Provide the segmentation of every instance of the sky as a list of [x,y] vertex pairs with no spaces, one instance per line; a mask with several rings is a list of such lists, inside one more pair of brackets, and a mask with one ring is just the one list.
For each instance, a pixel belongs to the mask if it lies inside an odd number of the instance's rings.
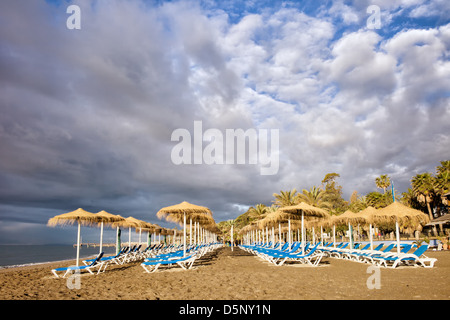
[[[360,196],[377,190],[374,179],[384,173],[390,176],[398,193],[406,191],[413,175],[434,171],[441,161],[450,159],[450,2],[445,0],[263,1],[234,1],[54,0],[0,1],[0,244],[74,243],[76,227],[47,227],[48,218],[80,208],[91,212],[106,211],[170,227],[177,226],[158,219],[155,214],[160,208],[186,201],[211,208],[216,222],[235,218],[259,202],[271,206],[274,193],[295,188],[299,190],[319,186],[326,173],[336,172],[346,201],[355,189]],[[225,149],[229,130],[255,132],[259,151],[265,146],[276,168],[271,174],[261,174],[267,165],[260,153],[252,153],[249,141],[241,164],[233,158],[232,149]],[[96,242],[99,232],[97,228],[83,228],[83,240]],[[71,5],[78,5],[80,16],[66,9]],[[113,230],[106,232],[106,241],[113,241]],[[176,132],[188,133],[191,138],[176,136]],[[180,155],[192,161],[176,162]],[[79,21],[79,30],[72,27]]]

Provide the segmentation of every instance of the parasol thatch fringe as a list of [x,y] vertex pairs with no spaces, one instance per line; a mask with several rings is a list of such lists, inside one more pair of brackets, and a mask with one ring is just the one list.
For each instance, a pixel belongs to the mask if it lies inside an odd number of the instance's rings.
[[59,225],[72,225],[79,222],[80,225],[87,226],[93,225],[97,223],[101,222],[101,218],[93,213],[87,211],[79,207],[77,210],[59,215],[56,216],[48,220],[47,225],[53,227]]
[[126,219],[119,215],[115,215],[105,211],[106,210],[103,210],[95,214],[96,216],[101,218],[101,221],[98,222],[99,226],[102,222],[107,225],[111,225],[116,222],[119,222],[124,220]]
[[373,223],[382,222],[393,222],[398,221],[400,226],[417,227],[420,225],[423,225],[429,222],[429,216],[420,211],[409,207],[404,205],[399,202],[394,202],[387,207],[377,210],[375,213],[371,214],[372,220]]
[[326,210],[319,208],[313,206],[303,202],[300,203],[296,205],[283,207],[279,208],[279,211],[295,214],[299,214],[303,211],[305,217],[310,216],[325,218],[329,217],[329,213]]
[[165,207],[159,210],[157,214],[158,218],[163,217],[169,214],[177,214],[192,213],[207,214],[211,216],[212,216],[212,213],[210,209],[206,207],[195,205],[184,201],[181,203],[176,205]]
[[216,223],[212,217],[212,213],[210,209],[206,207],[195,205],[184,201],[181,203],[176,205],[165,207],[159,210],[156,215],[160,219],[166,219],[167,221],[176,223],[183,226],[184,220],[184,216],[186,213],[188,219],[192,220],[194,222],[198,222],[202,225],[210,225]]

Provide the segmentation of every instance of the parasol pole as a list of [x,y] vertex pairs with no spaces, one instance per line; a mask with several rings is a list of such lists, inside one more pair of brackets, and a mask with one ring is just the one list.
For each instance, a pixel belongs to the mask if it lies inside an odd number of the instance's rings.
[[398,219],[396,219],[396,230],[397,246],[397,254],[400,254],[400,237],[399,226]]
[[291,246],[291,223],[289,218],[288,220],[288,246],[289,250]]
[[282,239],[281,230],[281,225],[279,222],[279,229],[278,227],[279,231],[279,236],[280,246],[281,244]]
[[370,242],[370,247],[372,251],[373,249],[373,232],[372,225],[370,222],[369,226],[369,230]]
[[333,243],[335,249],[336,247],[336,229],[334,224],[333,226]]
[[[400,254],[400,234],[399,230],[398,217],[396,219],[396,228],[397,246],[397,254]],[[394,184],[392,180],[391,184],[392,188],[392,192],[393,202],[395,202],[394,188]]]
[[301,227],[302,231],[302,237],[301,241],[302,245],[302,255],[304,255],[305,244],[304,239],[304,218],[303,209],[302,211]]
[[119,254],[119,253],[121,249],[120,236],[121,234],[120,228],[121,227],[117,226],[116,235],[116,255]]
[[183,234],[183,257],[187,256],[186,255],[186,215],[184,211],[184,218],[183,225],[184,223]]
[[100,246],[99,253],[103,252],[102,251],[103,239],[103,221],[101,221],[101,226],[100,241]]
[[231,227],[231,251],[235,251],[232,249],[234,249],[233,236],[233,224]]
[[348,223],[349,229],[349,235],[350,249],[353,249],[352,234],[352,228],[350,222]]
[[129,227],[129,246],[131,249],[131,227]]
[[272,248],[274,248],[275,244],[275,234],[274,227],[272,224]]
[[322,247],[324,245],[323,232],[323,228],[321,224],[321,236],[320,234],[321,243]]
[[189,242],[192,247],[192,216],[190,219],[190,231],[189,235],[190,234],[189,238]]
[[77,268],[79,265],[79,260],[80,246],[81,228],[80,221],[78,221],[78,225],[77,240],[77,248],[76,263]]

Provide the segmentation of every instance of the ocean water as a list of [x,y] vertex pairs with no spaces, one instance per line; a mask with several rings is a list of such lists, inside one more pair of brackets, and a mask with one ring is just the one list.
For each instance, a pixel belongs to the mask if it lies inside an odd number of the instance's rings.
[[[71,245],[0,245],[0,268],[28,265],[65,260],[76,260],[76,248]],[[80,258],[85,258],[94,256],[99,253],[99,247],[86,247],[82,246],[80,252]],[[115,247],[103,247],[104,255],[115,254]]]

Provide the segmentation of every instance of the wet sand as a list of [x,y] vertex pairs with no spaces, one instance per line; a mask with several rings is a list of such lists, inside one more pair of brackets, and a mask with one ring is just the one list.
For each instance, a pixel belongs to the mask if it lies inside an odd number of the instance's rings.
[[0,270],[0,299],[5,300],[144,300],[278,300],[330,299],[371,300],[408,300],[415,299],[450,300],[450,251],[426,252],[427,256],[438,259],[434,268],[402,267],[395,269],[380,268],[380,289],[368,289],[367,280],[373,274],[368,272],[369,265],[326,257],[317,268],[299,264],[275,266],[237,248],[232,252],[229,247],[223,247],[197,261],[192,269],[186,271],[179,268],[162,268],[155,273],[147,274],[137,262],[121,266],[110,265],[106,271],[98,275],[82,273],[79,289],[68,289],[68,279],[55,278],[50,270],[56,267],[65,267],[75,263],[68,262],[38,265]]

